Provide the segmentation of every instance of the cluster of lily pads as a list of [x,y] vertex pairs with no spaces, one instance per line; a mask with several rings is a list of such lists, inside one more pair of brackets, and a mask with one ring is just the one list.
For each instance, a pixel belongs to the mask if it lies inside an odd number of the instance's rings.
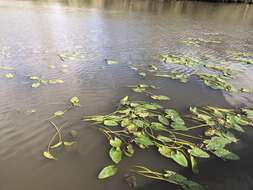
[[60,84],[64,83],[64,81],[60,79],[43,79],[37,76],[30,76],[29,79],[31,79],[33,82],[31,86],[33,88],[37,88],[42,84]]
[[[118,172],[117,165],[124,157],[133,157],[136,148],[145,149],[151,148],[156,149],[160,155],[173,161],[183,167],[190,167],[194,173],[198,173],[198,158],[203,158],[208,159],[212,155],[227,160],[238,160],[239,156],[225,148],[229,144],[239,142],[232,131],[244,132],[242,126],[252,126],[253,110],[249,108],[244,108],[240,110],[226,109],[212,106],[198,107],[190,107],[189,110],[191,112],[184,117],[174,109],[168,108],[164,108],[160,105],[156,103],[152,103],[141,101],[130,101],[127,96],[120,100],[118,108],[113,112],[107,115],[86,116],[83,120],[93,122],[100,126],[100,130],[104,133],[111,147],[108,154],[111,159],[112,163],[102,169],[98,176],[99,179],[109,178]],[[155,172],[143,166],[136,166],[131,168],[131,172],[155,179],[158,179],[179,185],[186,190],[204,190],[204,186],[190,180],[173,171],[165,170],[165,173]],[[194,136],[190,131],[204,128],[203,135]],[[198,125],[193,126],[187,126],[185,120],[190,120]],[[140,85],[136,88],[142,88]]]
[[[66,141],[63,137],[62,132],[61,134],[62,128],[63,127],[59,127],[51,120],[55,118],[61,117],[69,110],[75,107],[80,106],[80,102],[78,97],[75,96],[70,99],[71,106],[66,109],[67,110],[61,111],[56,111],[53,115],[53,116],[48,119],[50,124],[53,126],[56,131],[55,133],[50,140],[47,147],[47,150],[43,152],[43,156],[48,159],[54,160],[58,160],[57,159],[52,152],[53,150],[62,146],[67,147],[71,146],[77,142],[73,141]],[[77,133],[75,130],[71,130],[70,133],[72,137],[76,137]],[[56,137],[58,137],[58,139],[56,142]]]
[[163,95],[157,95],[151,92],[150,91],[150,90],[155,89],[159,89],[159,88],[153,85],[142,84],[138,84],[136,85],[127,86],[131,88],[132,88],[133,91],[138,93],[142,93],[142,92],[144,93],[151,98],[155,100],[160,100],[162,101],[169,100],[171,99],[167,96]]
[[189,45],[194,45],[192,46],[200,47],[201,44],[206,43],[213,43],[218,44],[222,42],[218,40],[209,39],[199,38],[188,38],[187,40],[183,40],[182,43]]
[[232,51],[228,51],[228,53],[231,57],[231,59],[236,61],[248,64],[253,64],[253,53],[237,52]]

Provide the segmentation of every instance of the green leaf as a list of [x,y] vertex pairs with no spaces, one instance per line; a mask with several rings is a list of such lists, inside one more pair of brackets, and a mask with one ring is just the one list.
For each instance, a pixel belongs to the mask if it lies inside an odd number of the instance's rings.
[[138,74],[143,77],[147,76],[145,75],[147,74],[143,72],[139,72]]
[[160,146],[158,149],[158,151],[161,152],[159,153],[165,157],[170,158],[171,158],[171,154],[172,150],[167,146]]
[[244,108],[240,109],[243,110],[241,111],[247,115],[247,118],[252,119],[253,119],[253,110],[252,110],[248,108]]
[[62,141],[61,141],[49,147],[52,148],[57,148],[61,146],[62,145]]
[[116,126],[119,124],[114,120],[104,120],[104,125],[107,126]]
[[162,95],[152,95],[151,98],[155,100],[162,100],[160,101],[170,100],[170,98],[166,96]]
[[174,121],[173,123],[172,121],[171,127],[177,130],[181,130],[184,131],[188,130],[184,123],[184,122],[179,121],[181,122],[177,121],[179,122]]
[[158,118],[159,122],[165,125],[169,125],[169,123],[168,119],[161,115],[159,115]]
[[11,79],[15,77],[15,75],[10,73],[8,73],[3,76],[6,78]]
[[48,79],[48,84],[60,84],[64,83],[64,81],[60,79],[50,79],[49,81]]
[[54,117],[55,115],[56,117],[64,115],[64,111],[58,111],[54,113]]
[[45,158],[53,160],[57,160],[50,152],[46,151],[45,152],[44,150],[43,155]]
[[192,171],[194,174],[198,174],[199,172],[197,161],[194,156],[190,155],[191,164],[192,170]]
[[123,127],[127,127],[130,123],[130,120],[128,118],[124,118],[121,122],[121,126]]
[[188,162],[186,158],[183,153],[177,150],[176,151],[172,151],[171,154],[171,158],[180,165],[184,167],[187,167],[188,166]]
[[209,154],[201,149],[197,147],[191,147],[191,149],[188,149],[188,151],[192,156],[204,158],[209,158]]
[[32,80],[39,80],[41,79],[37,76],[30,76],[29,78]]
[[32,83],[32,88],[37,88],[42,84],[39,82],[34,82],[36,83]]
[[143,128],[145,124],[145,122],[141,120],[137,119],[134,119],[133,122],[138,128]]
[[143,88],[142,88],[138,86],[139,87],[135,87],[131,89],[135,92],[136,92],[140,93],[145,91],[147,89]]
[[69,147],[67,146],[71,146],[77,142],[74,141],[72,141],[68,142],[70,141],[65,141],[63,142],[64,146]]
[[122,144],[121,138],[120,140],[118,137],[113,138],[115,139],[110,139],[110,145],[116,148],[120,148]]
[[73,106],[79,106],[80,104],[79,105],[80,101],[79,98],[75,96],[71,98],[70,101]]
[[225,149],[221,149],[223,148],[219,149],[218,149],[213,152],[215,155],[221,158],[223,158],[229,160],[240,160],[240,157],[237,155]]
[[158,135],[156,139],[162,142],[171,142],[174,141],[170,138],[165,136],[159,135]]
[[125,105],[128,103],[128,96],[126,96],[120,100],[120,104]]
[[115,164],[116,162],[116,164],[120,162],[122,158],[122,150],[121,152],[120,148],[118,148],[112,147],[109,152],[110,157]]
[[114,65],[120,63],[114,60],[106,59],[105,59],[106,63],[109,65]]
[[134,153],[134,149],[132,145],[130,144],[128,145],[127,146],[125,151],[124,149],[124,154],[129,157],[132,157]]
[[210,150],[215,150],[222,149],[228,144],[232,142],[230,140],[223,137],[215,137],[217,136],[213,137],[209,140],[205,140],[204,143],[205,144],[206,144],[207,149]]
[[166,128],[163,124],[156,122],[152,122],[150,126],[150,128],[151,128],[155,130],[166,130]]
[[111,165],[104,167],[100,172],[98,176],[98,179],[104,179],[115,175],[116,174],[118,170],[115,165]]
[[141,136],[135,138],[134,141],[137,143],[135,144],[142,145],[145,147],[151,146],[154,145],[154,144],[150,138],[149,137],[142,134]]

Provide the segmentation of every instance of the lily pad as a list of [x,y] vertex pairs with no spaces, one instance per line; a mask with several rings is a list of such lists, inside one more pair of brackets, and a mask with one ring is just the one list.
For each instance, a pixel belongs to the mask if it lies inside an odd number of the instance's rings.
[[117,173],[118,170],[116,166],[114,165],[110,165],[105,167],[100,171],[100,172],[98,176],[98,179],[103,179],[113,176]]

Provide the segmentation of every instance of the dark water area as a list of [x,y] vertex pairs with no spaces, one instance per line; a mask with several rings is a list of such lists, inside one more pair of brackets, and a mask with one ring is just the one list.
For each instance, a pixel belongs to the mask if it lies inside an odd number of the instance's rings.
[[[142,164],[158,170],[171,169],[179,172],[207,186],[209,190],[253,190],[253,167],[251,163],[253,156],[253,128],[246,128],[245,134],[237,134],[241,139],[239,143],[230,148],[241,157],[240,161],[226,161],[215,159],[200,161],[200,175],[193,175],[190,170],[180,168],[170,160],[161,157],[154,151],[137,151],[133,158],[125,159],[120,164],[120,171],[118,175],[105,181],[98,181],[97,175],[101,168],[109,163],[107,140],[102,133],[81,119],[83,115],[104,114],[112,112],[121,97],[128,95],[132,99],[149,100],[144,97],[131,91],[127,86],[139,83],[153,84],[161,87],[159,93],[168,96],[172,99],[163,105],[185,113],[189,106],[213,105],[236,108],[253,105],[253,94],[231,94],[218,90],[210,89],[195,77],[191,77],[189,83],[183,84],[171,79],[154,77],[149,75],[144,79],[129,67],[131,66],[146,67],[150,64],[159,65],[168,70],[175,70],[190,74],[201,71],[202,67],[197,70],[180,66],[160,63],[155,56],[161,53],[173,53],[186,55],[198,58],[204,63],[220,63],[244,71],[236,80],[232,81],[234,86],[252,88],[253,74],[253,66],[235,63],[228,61],[226,51],[230,50],[246,52],[253,52],[253,6],[242,4],[230,4],[199,2],[168,2],[141,0],[143,1],[119,0],[76,0],[48,1],[44,0],[24,1],[0,0],[0,65],[14,67],[13,71],[0,70],[0,190],[63,190],[67,189],[78,190],[90,189],[99,190],[105,189],[116,190],[125,190],[130,189],[123,179],[124,173],[131,165]],[[81,102],[82,107],[70,111],[62,118],[56,121],[57,125],[64,126],[63,132],[68,140],[72,138],[68,135],[68,131],[73,129],[78,131],[77,146],[69,150],[61,150],[55,151],[59,161],[50,161],[42,157],[42,153],[46,148],[54,130],[47,120],[54,112],[65,109],[68,99],[73,96],[78,96]],[[160,189],[175,190],[180,188],[163,182],[150,180],[138,177],[138,190]],[[199,47],[188,46],[179,42],[188,38],[197,38],[210,36],[223,42],[219,44],[205,45]],[[59,79],[64,80],[64,84],[51,85],[42,85],[38,88],[31,88],[31,81],[27,76],[38,76],[48,79]],[[61,61],[57,53],[78,52],[80,56],[73,60]],[[113,65],[106,65],[104,58],[118,60],[121,64]],[[15,74],[14,79],[6,79],[3,75],[10,72]],[[55,65],[52,69],[49,64]]]

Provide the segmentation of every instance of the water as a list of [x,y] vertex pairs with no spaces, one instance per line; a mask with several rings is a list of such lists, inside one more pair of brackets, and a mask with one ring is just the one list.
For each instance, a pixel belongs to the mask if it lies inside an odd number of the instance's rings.
[[[247,190],[253,189],[253,170],[251,162],[253,154],[251,146],[253,132],[252,128],[248,128],[246,133],[242,135],[240,144],[233,146],[233,150],[242,157],[240,162],[225,162],[217,159],[201,162],[200,167],[201,175],[195,176],[188,171],[178,167],[172,162],[162,158],[153,151],[138,151],[134,158],[124,160],[120,165],[121,171],[119,175],[106,181],[98,181],[96,177],[100,169],[111,162],[106,154],[108,149],[105,138],[101,133],[81,120],[82,115],[102,114],[110,113],[119,99],[127,94],[133,99],[143,97],[134,93],[125,86],[132,84],[145,83],[159,85],[161,94],[167,95],[172,98],[165,106],[175,108],[179,111],[185,112],[189,105],[205,105],[209,104],[229,107],[252,106],[253,98],[251,94],[241,95],[229,94],[207,88],[197,79],[192,77],[189,83],[184,84],[168,79],[149,76],[144,80],[130,69],[128,65],[136,65],[144,67],[149,64],[162,65],[153,57],[159,53],[179,53],[201,58],[205,55],[210,55],[214,58],[202,62],[207,63],[223,63],[244,71],[233,83],[239,87],[252,87],[253,73],[252,65],[231,64],[228,60],[225,51],[229,49],[248,52],[253,51],[253,9],[252,5],[193,2],[175,2],[163,3],[159,1],[104,0],[24,1],[1,1],[0,3],[0,65],[14,67],[15,71],[8,71],[0,70],[0,155],[0,190],[50,190],[71,189],[75,190],[88,189],[120,189],[124,190],[129,188],[123,180],[124,171],[131,165],[138,164],[150,165],[156,169],[174,169],[208,186],[210,190]],[[59,160],[55,162],[44,159],[40,154],[45,150],[54,130],[47,120],[55,111],[65,109],[68,101],[71,96],[79,96],[82,107],[70,111],[62,118],[55,120],[56,124],[65,126],[63,131],[65,138],[71,140],[68,130],[74,129],[78,131],[77,146],[67,151],[59,150],[55,153]],[[181,44],[179,41],[191,37],[205,37],[207,33],[222,41],[222,44],[204,45],[198,48]],[[165,183],[138,178],[138,189],[178,189]],[[30,75],[40,76],[46,79],[62,79],[66,83],[55,85],[42,85],[36,89],[31,88]],[[65,52],[79,52],[81,56],[75,60],[62,62],[56,54]],[[163,65],[163,68],[180,70],[190,74],[196,71],[183,67]],[[108,66],[104,61],[105,57],[117,60],[122,64]],[[3,74],[11,72],[17,76],[13,79],[4,79]],[[56,69],[49,69],[48,64],[56,65]],[[69,67],[63,68],[63,64]]]

